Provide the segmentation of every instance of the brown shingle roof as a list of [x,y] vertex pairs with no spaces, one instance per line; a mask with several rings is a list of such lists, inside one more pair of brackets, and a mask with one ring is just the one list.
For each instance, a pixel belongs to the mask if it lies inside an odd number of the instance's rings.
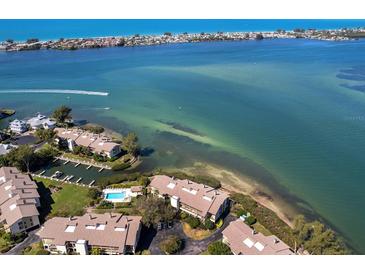
[[24,217],[38,216],[39,213],[36,207],[36,198],[39,198],[39,195],[37,191],[37,185],[31,180],[29,176],[21,173],[17,168],[11,167],[2,167],[0,170],[0,207],[1,213],[0,217],[1,221],[5,221],[10,226],[15,223],[19,220]]
[[216,215],[220,207],[229,196],[226,192],[219,190],[213,188],[205,185],[186,180],[175,179],[165,175],[157,175],[153,177],[150,186],[158,190],[160,195],[164,195],[175,196],[180,198],[180,202],[189,206],[199,211],[199,215],[204,218],[206,217],[207,213],[214,215]]
[[58,137],[65,139],[70,139],[74,141],[79,137],[82,132],[82,130],[76,129],[71,129],[59,128],[55,128],[55,131]]
[[[137,216],[123,216],[120,214],[114,214],[106,213],[104,214],[86,214],[82,216],[69,218],[57,217],[51,219],[46,222],[42,228],[39,234],[42,239],[52,239],[55,245],[63,245],[67,242],[75,242],[78,240],[86,240],[90,246],[95,246],[118,248],[119,253],[123,253],[126,245],[134,246],[136,244],[138,233],[140,226],[141,217]],[[74,232],[66,232],[67,227],[71,227],[74,226]]]
[[290,255],[294,254],[290,247],[273,235],[269,236],[265,236],[261,233],[256,232],[241,219],[237,219],[236,221],[232,221],[221,233],[228,239],[230,247],[233,253],[237,254],[248,255]]
[[110,153],[116,146],[120,145],[112,141],[107,136],[99,134],[95,134],[79,129],[75,129],[56,128],[55,130],[58,137],[65,139],[70,139],[74,141],[77,145],[91,148],[94,152],[101,153],[105,152]]

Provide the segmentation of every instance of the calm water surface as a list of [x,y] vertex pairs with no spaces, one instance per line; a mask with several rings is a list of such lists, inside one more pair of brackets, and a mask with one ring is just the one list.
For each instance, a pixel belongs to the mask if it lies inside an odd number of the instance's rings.
[[244,42],[221,42],[144,47],[70,51],[42,51],[11,53],[0,52],[0,89],[75,89],[111,92],[108,97],[58,94],[0,94],[1,105],[17,109],[18,117],[28,116],[38,111],[48,114],[59,104],[69,104],[78,118],[100,123],[122,133],[133,130],[139,134],[142,145],[150,147],[153,153],[146,157],[141,169],[152,169],[157,166],[172,167],[191,167],[196,161],[213,163],[250,176],[288,201],[292,206],[305,208],[323,217],[345,236],[354,247],[364,253],[365,239],[365,220],[362,216],[365,204],[365,41],[332,42],[304,40],[265,40]]

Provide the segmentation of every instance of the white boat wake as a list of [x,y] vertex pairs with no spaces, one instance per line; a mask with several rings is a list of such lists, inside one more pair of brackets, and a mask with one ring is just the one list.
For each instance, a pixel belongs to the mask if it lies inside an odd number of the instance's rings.
[[77,90],[57,89],[16,89],[12,90],[10,89],[8,90],[0,90],[0,94],[4,94],[21,93],[38,93],[57,94],[71,94],[86,95],[103,96],[107,96],[110,94],[107,92],[87,91],[83,90]]

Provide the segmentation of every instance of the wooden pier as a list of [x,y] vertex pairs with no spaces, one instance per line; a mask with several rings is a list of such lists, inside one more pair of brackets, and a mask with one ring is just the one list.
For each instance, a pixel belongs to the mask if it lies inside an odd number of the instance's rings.
[[95,179],[94,181],[93,179],[89,185],[90,188],[95,182]]

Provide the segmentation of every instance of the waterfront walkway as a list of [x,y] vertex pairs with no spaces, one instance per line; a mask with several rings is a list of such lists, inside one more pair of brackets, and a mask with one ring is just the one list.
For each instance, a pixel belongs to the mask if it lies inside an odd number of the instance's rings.
[[[46,179],[55,181],[61,183],[65,183],[74,184],[80,186],[90,187],[94,187],[93,185],[95,184],[95,180],[93,180],[89,183],[80,183],[80,180],[81,182],[83,178],[80,177],[76,182],[68,181],[70,180],[65,180],[65,178],[59,179],[51,176],[47,176],[38,174],[31,173],[32,177],[37,177]],[[68,177],[67,175],[66,177]]]
[[85,165],[89,167],[90,166],[96,167],[102,169],[106,169],[111,170],[111,167],[108,165],[100,163],[97,163],[94,161],[81,160],[68,157],[62,156],[58,156],[60,157],[56,157],[56,159],[61,160],[68,162],[76,163],[77,164],[81,164]]

